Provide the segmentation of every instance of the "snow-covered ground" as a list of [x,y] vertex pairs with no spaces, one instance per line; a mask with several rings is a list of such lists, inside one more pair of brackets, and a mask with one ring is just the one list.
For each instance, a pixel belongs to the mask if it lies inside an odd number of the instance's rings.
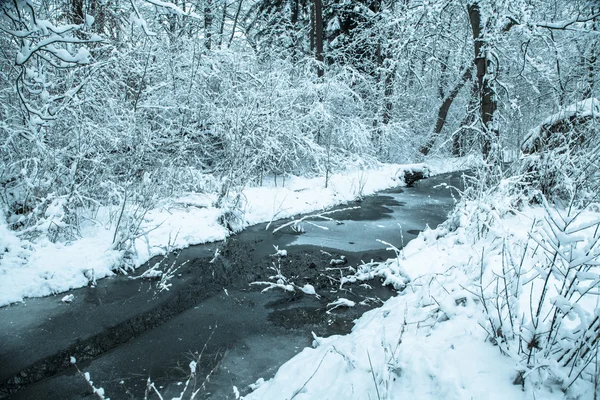
[[[83,220],[79,227],[81,237],[67,242],[50,240],[53,225],[60,226],[62,210],[57,202],[56,207],[48,207],[44,230],[48,233],[32,238],[24,238],[8,228],[6,218],[0,211],[0,245],[6,249],[0,260],[0,307],[30,297],[39,297],[63,292],[88,285],[91,281],[112,275],[122,261],[123,253],[113,245],[116,215],[120,210],[101,210],[94,219]],[[380,190],[403,184],[399,177],[403,169],[424,166],[414,165],[381,164],[374,168],[333,174],[330,178],[326,189],[324,177],[315,178],[287,177],[283,188],[281,176],[276,186],[274,180],[266,180],[263,186],[246,188],[241,197],[241,220],[237,228],[331,207]],[[134,250],[129,261],[136,268],[154,256],[191,245],[222,240],[230,235],[230,231],[218,222],[225,211],[213,206],[217,198],[217,193],[190,193],[185,195],[160,201],[158,206],[145,214],[140,230],[143,234],[135,240]],[[426,162],[430,172],[436,174],[467,168],[475,161],[471,159],[433,159]]]
[[[365,313],[356,323],[351,334],[324,338],[315,337],[312,348],[307,348],[280,368],[274,378],[266,382],[260,379],[245,400],[319,399],[596,399],[593,374],[598,374],[593,365],[587,368],[582,364],[565,366],[561,354],[582,354],[581,335],[587,329],[589,339],[597,335],[600,310],[598,299],[600,249],[598,245],[600,217],[598,208],[567,216],[568,210],[558,212],[541,207],[515,209],[509,202],[509,198],[497,193],[459,205],[447,222],[436,229],[424,231],[393,259],[386,262],[363,265],[350,280],[377,277],[404,290],[381,307]],[[578,292],[567,300],[558,292],[567,293],[561,272],[573,279]],[[545,338],[550,330],[558,333],[552,347]],[[549,327],[555,307],[560,308],[553,328]],[[553,247],[560,250],[558,260],[552,257]],[[598,340],[590,350],[598,356]],[[543,303],[540,317],[536,318],[539,303]],[[546,281],[546,296],[539,302]],[[553,275],[546,269],[552,261]],[[560,234],[556,226],[567,228]],[[525,377],[524,386],[517,377]]]

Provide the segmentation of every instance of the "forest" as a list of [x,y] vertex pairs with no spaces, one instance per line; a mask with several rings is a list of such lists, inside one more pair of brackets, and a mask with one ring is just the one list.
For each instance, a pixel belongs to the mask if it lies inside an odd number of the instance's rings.
[[[409,249],[456,237],[450,247],[472,241],[477,252],[469,284],[455,277],[438,292],[473,292],[474,306],[486,316],[477,323],[506,359],[520,360],[516,381],[528,395],[541,388],[571,398],[596,399],[600,392],[598,356],[599,347],[600,223],[600,4],[594,0],[0,0],[0,255],[0,307],[32,297],[61,293],[113,274],[129,274],[152,257],[187,245],[220,240],[253,224],[311,211],[303,205],[286,210],[272,206],[271,215],[252,214],[250,192],[263,197],[262,186],[285,188],[294,178],[311,179],[326,190],[342,174],[357,170],[351,195],[328,199],[337,204],[392,185],[367,182],[368,173],[392,165],[466,165],[472,175],[447,223],[420,236]],[[189,232],[158,221],[171,198],[210,213],[205,234]],[[94,268],[78,265],[64,272],[40,265],[71,250],[80,256],[93,246],[102,256]],[[393,398],[389,371],[376,379],[370,353],[365,374],[370,398]],[[398,248],[396,264],[370,265],[370,275],[400,274],[403,287],[416,279],[404,269]],[[495,224],[526,213],[531,221],[502,236]],[[278,398],[282,385],[269,384],[255,398]],[[287,398],[325,398],[323,393],[303,397],[293,390]],[[501,267],[485,273],[488,259]],[[429,274],[444,274],[431,266]]]
[[2,202],[6,217],[19,216],[21,229],[34,227],[49,205],[59,200],[66,214],[59,235],[73,235],[79,210],[129,201],[147,203],[155,197],[210,187],[222,193],[221,200],[268,174],[322,175],[353,163],[418,161],[431,152],[456,155],[483,154],[489,161],[518,151],[527,132],[560,109],[592,97],[598,91],[598,6],[592,1],[341,1],[328,3],[304,1],[69,1],[4,1],[2,7],[2,76],[1,80]]

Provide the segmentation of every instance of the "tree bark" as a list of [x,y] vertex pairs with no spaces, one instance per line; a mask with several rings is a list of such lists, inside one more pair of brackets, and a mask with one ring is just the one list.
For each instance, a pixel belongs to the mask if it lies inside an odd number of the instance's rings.
[[224,32],[224,27],[227,15],[227,0],[223,1],[223,5],[221,21],[219,31],[218,44],[218,48],[222,47]]
[[310,46],[310,50],[311,54],[314,51],[315,47],[315,32],[316,28],[315,19],[315,7],[314,0],[310,2],[310,31],[309,36]]
[[[584,64],[587,68],[587,80],[585,89],[582,98],[584,100],[592,96],[593,91],[595,82],[597,69],[596,65],[598,60],[599,46],[597,41],[593,41],[591,45],[587,55],[584,55]],[[592,24],[591,30],[595,33],[598,33],[600,23],[595,21]],[[592,14],[594,13],[594,9],[592,7]]]
[[317,74],[319,78],[324,76],[323,64],[324,58],[323,54],[324,46],[323,28],[322,5],[322,0],[314,0],[314,4],[315,28],[315,59],[319,64],[317,68]]
[[498,132],[494,124],[493,118],[497,107],[494,90],[491,85],[490,78],[486,75],[489,71],[491,63],[484,47],[485,42],[484,31],[481,19],[481,11],[478,2],[474,2],[467,5],[470,24],[472,29],[474,44],[475,66],[476,64],[480,109],[480,117],[484,134],[483,137],[482,153],[486,158],[490,153],[491,149],[492,139],[498,136]]
[[460,124],[458,131],[453,135],[453,141],[452,154],[455,156],[463,156],[466,154],[465,149],[465,145],[470,146],[472,141],[468,134],[471,130],[467,128],[475,121],[475,115],[479,105],[478,96],[478,84],[475,79],[472,83],[468,106],[464,117]]
[[441,133],[446,121],[447,115],[454,100],[462,88],[470,79],[472,75],[473,63],[466,68],[461,77],[461,78],[444,99],[438,110],[438,114],[433,133],[428,141],[420,150],[423,155],[427,155],[435,143],[437,136]]
[[229,41],[229,45],[230,47],[234,38],[235,32],[237,25],[242,6],[243,0],[240,0],[238,4],[238,5],[234,19],[233,24],[231,36]]
[[206,0],[204,20],[205,36],[205,45],[206,49],[210,50],[212,46],[212,22],[213,18],[212,13],[212,0]]

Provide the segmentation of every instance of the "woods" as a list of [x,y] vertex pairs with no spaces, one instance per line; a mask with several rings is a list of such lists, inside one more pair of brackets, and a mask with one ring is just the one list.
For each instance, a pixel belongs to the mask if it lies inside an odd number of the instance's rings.
[[199,186],[198,175],[220,176],[213,185],[237,188],[259,181],[266,174],[321,174],[338,167],[347,160],[419,161],[419,153],[498,154],[503,149],[518,149],[524,133],[560,107],[597,95],[598,7],[588,1],[470,1],[423,2],[409,1],[339,3],[335,2],[187,1],[54,1],[42,3],[31,0],[2,2],[2,147],[2,201],[9,215],[24,215],[28,226],[35,217],[25,211],[47,206],[55,198],[65,198],[68,211],[121,200],[126,192],[140,192],[151,181],[159,194]]
[[[0,0],[0,262],[0,306],[83,287],[108,276],[132,274],[150,260],[195,244],[221,241],[251,225],[311,213],[279,226],[294,228],[285,246],[306,232],[300,223],[312,216],[332,222],[330,207],[353,201],[357,210],[370,194],[393,187],[394,203],[378,205],[381,221],[360,217],[346,227],[363,240],[380,240],[397,258],[335,268],[338,278],[329,269],[347,263],[346,258],[332,258],[323,271],[311,266],[316,277],[327,277],[332,288],[299,285],[291,265],[289,283],[275,262],[289,256],[283,245],[266,259],[277,273],[257,283],[317,297],[333,296],[321,311],[362,305],[331,293],[345,293],[344,284],[379,279],[394,286],[396,299],[386,305],[386,312],[361,327],[371,342],[364,355],[364,339],[338,338],[348,355],[318,346],[331,340],[312,336],[318,366],[308,372],[307,363],[298,362],[289,376],[311,373],[297,388],[283,379],[291,399],[311,388],[313,398],[327,398],[326,390],[370,399],[428,393],[436,398],[484,398],[490,391],[487,382],[498,382],[509,398],[581,398],[593,390],[598,396],[600,221],[600,95],[599,91],[600,7],[594,0]],[[441,205],[428,191],[418,191],[422,177],[468,168],[458,188],[444,182],[434,187],[455,190],[447,199],[455,207],[445,223],[431,229],[427,220]],[[400,194],[415,196],[409,214],[424,225],[410,227],[407,251],[401,225],[397,244],[376,239],[390,213],[407,206]],[[161,277],[161,292],[178,278],[176,260],[163,272],[159,262],[147,270]],[[281,399],[282,387],[272,382],[255,392],[272,391],[272,399]],[[461,355],[473,356],[465,374],[461,356],[447,356],[456,346]],[[339,366],[316,373],[326,356]],[[224,285],[212,283],[213,289],[230,297]],[[56,354],[65,369],[76,363]],[[374,333],[393,331],[401,336],[377,337]],[[352,254],[356,238],[343,242]],[[403,334],[415,345],[401,347]],[[419,365],[423,353],[434,362]],[[308,383],[315,375],[328,384]],[[208,267],[221,256],[217,247]],[[13,390],[21,391],[18,372]],[[345,378],[331,383],[331,374]],[[69,307],[75,297],[59,305]]]

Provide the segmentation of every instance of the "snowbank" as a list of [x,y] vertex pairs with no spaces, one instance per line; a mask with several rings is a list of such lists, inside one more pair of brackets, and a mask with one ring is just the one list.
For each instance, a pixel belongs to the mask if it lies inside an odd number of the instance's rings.
[[[111,210],[104,210],[96,220],[81,223],[81,238],[67,243],[50,241],[47,234],[31,241],[17,237],[14,231],[7,229],[5,216],[0,214],[0,245],[6,249],[0,260],[0,306],[20,301],[28,297],[40,297],[59,293],[83,286],[112,274],[122,261],[123,251],[116,250],[113,245],[114,227],[108,221]],[[394,164],[382,164],[368,170],[359,170],[333,174],[330,178],[326,189],[324,177],[315,178],[285,177],[285,187],[277,186],[273,180],[260,187],[250,187],[243,191],[241,208],[242,214],[241,228],[255,224],[331,207],[380,190],[403,184],[398,178],[403,170],[410,168],[429,169],[436,174],[469,167],[475,161],[462,159],[447,160],[439,159],[428,162],[428,167],[423,164],[400,165]],[[224,210],[213,207],[218,194],[190,193],[185,195],[161,201],[158,207],[146,213],[140,231],[145,233],[135,241],[133,257],[130,261],[136,268],[154,256],[191,245],[223,240],[230,235],[230,231],[218,222]]]
[[[545,277],[539,273],[548,255],[531,245],[532,226],[544,232],[548,211],[541,207],[509,212],[506,197],[496,196],[497,200],[463,203],[445,224],[434,230],[426,230],[408,244],[398,257],[379,264],[371,264],[358,271],[354,278],[361,279],[377,276],[395,286],[406,287],[398,296],[389,300],[380,308],[365,313],[356,323],[350,335],[314,339],[313,348],[307,348],[280,368],[274,378],[259,385],[245,400],[318,399],[533,399],[593,398],[594,389],[589,375],[570,384],[569,369],[554,361],[553,351],[544,358],[542,348],[527,360],[518,349],[528,352],[526,338]],[[599,276],[589,252],[598,242],[599,212],[585,211],[577,215],[578,221],[559,239],[573,257],[582,257],[588,250],[589,273],[580,277],[591,279],[597,290]],[[508,283],[517,286],[511,294],[517,301],[499,309],[506,326],[499,326],[498,336],[489,333],[489,316],[482,302],[482,286],[490,313],[496,313],[493,304],[502,305],[504,286],[496,287],[496,277],[511,275],[504,268],[514,256],[511,266],[520,266],[520,280]],[[600,315],[597,296],[591,295],[592,301],[580,301],[581,308],[565,302],[557,304],[569,315],[558,334],[565,333],[564,343],[577,332],[577,325]],[[549,306],[558,302],[551,288],[544,302],[544,316]],[[510,337],[510,316],[523,337]],[[540,321],[540,329],[547,333],[547,325]],[[569,323],[575,326],[574,330],[566,331]],[[596,247],[595,254],[598,260],[600,250]],[[571,377],[577,376],[577,366]]]
[[526,153],[534,153],[541,145],[547,141],[550,135],[549,132],[554,125],[562,121],[567,121],[572,118],[600,117],[600,100],[593,98],[589,98],[582,101],[575,103],[548,117],[539,125],[532,129],[525,137],[521,146],[522,151]]

